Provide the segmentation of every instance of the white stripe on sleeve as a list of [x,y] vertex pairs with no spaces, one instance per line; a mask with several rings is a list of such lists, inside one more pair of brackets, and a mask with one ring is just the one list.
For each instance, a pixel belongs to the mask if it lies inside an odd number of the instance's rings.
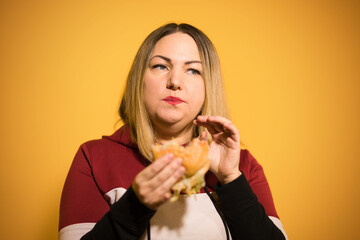
[[65,227],[60,230],[58,234],[58,239],[61,240],[78,240],[88,232],[94,227],[95,223],[79,223],[77,224],[73,224]]
[[273,222],[282,232],[285,237],[286,240],[288,240],[288,238],[286,234],[282,224],[280,220],[278,218],[271,216],[268,217],[273,221]]

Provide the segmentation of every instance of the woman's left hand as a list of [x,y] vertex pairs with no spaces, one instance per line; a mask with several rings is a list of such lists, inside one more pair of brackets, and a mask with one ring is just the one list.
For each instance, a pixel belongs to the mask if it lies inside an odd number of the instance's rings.
[[[210,145],[210,169],[217,177],[221,184],[226,184],[234,180],[239,177],[241,173],[239,169],[240,155],[240,136],[237,128],[233,125],[231,121],[223,117],[217,116],[198,116],[194,121],[194,125],[206,127],[212,137],[212,141]],[[202,132],[200,136],[201,139],[206,140],[206,132]]]

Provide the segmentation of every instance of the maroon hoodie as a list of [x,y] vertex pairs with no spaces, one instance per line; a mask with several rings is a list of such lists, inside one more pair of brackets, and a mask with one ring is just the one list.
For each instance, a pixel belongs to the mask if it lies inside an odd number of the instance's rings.
[[[122,127],[110,136],[105,136],[101,139],[89,141],[81,145],[70,168],[63,190],[60,207],[59,240],[79,239],[82,235],[86,235],[81,239],[142,239],[146,237],[146,226],[151,225],[151,238],[156,239],[226,239],[226,233],[220,217],[210,199],[203,190],[195,196],[181,196],[178,201],[165,203],[156,211],[149,209],[139,202],[131,187],[131,183],[137,174],[149,164],[139,151],[137,145],[131,142],[129,128]],[[208,190],[217,192],[219,208],[225,217],[232,239],[238,239],[241,235],[241,239],[285,239],[279,228],[270,219],[278,219],[269,187],[262,168],[250,153],[246,150],[241,150],[240,163],[239,167],[243,174],[239,178],[228,184],[221,186],[213,174],[209,171],[205,177]]]

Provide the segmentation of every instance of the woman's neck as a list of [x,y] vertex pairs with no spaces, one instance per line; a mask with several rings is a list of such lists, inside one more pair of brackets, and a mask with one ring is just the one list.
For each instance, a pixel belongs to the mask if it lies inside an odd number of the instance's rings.
[[184,128],[180,129],[170,128],[172,127],[159,128],[155,129],[155,134],[157,141],[161,144],[165,144],[175,139],[178,143],[182,145],[187,143],[191,141],[191,140],[193,136],[194,127],[195,127],[192,123],[190,124]]

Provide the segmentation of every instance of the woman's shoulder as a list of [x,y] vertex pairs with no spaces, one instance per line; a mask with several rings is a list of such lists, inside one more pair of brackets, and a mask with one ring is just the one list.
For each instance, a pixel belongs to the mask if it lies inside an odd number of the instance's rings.
[[76,164],[81,163],[82,169],[91,169],[91,173],[103,193],[105,193],[116,187],[128,187],[136,174],[146,166],[145,160],[139,152],[138,148],[134,143],[130,142],[130,138],[123,129],[119,129],[113,134],[108,136],[104,136],[100,139],[91,140],[86,142],[81,145],[79,151],[74,160]]
[[248,149],[241,149],[240,156],[240,166],[247,167],[249,167],[249,165],[253,165],[254,163],[258,164],[255,158],[250,152]]
[[242,149],[241,148],[239,169],[244,173],[246,177],[250,177],[255,172],[259,170],[262,170],[262,167],[256,159],[250,152],[248,149]]
[[139,151],[136,144],[132,142],[130,136],[130,132],[126,128],[122,127],[114,132],[112,135],[108,135],[104,136],[100,139],[96,139],[88,141],[82,144],[81,145],[79,151],[83,154],[91,166],[106,164],[108,165],[115,162],[118,164],[125,161],[129,161],[131,159],[135,159],[139,160],[143,162],[142,158],[139,154]]
[[99,139],[95,139],[87,141],[82,144],[81,143],[81,148],[84,148],[89,151],[94,151],[106,149],[111,148],[130,148],[137,149],[137,145],[133,142],[131,141],[130,130],[126,127],[123,126],[110,135],[106,135],[102,136],[103,137]]

